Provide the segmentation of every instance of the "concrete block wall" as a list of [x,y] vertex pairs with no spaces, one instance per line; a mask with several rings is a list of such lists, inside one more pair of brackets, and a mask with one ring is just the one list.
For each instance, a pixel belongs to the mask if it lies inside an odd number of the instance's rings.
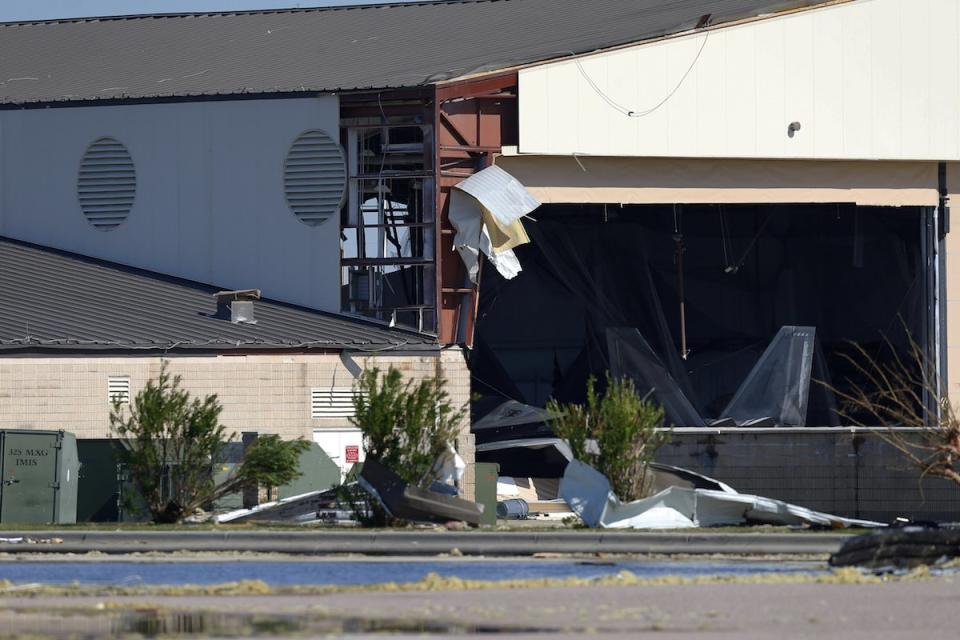
[[[182,376],[182,387],[197,397],[217,393],[223,408],[220,421],[232,432],[252,431],[277,434],[288,439],[301,437],[312,440],[314,428],[350,426],[346,418],[315,419],[311,417],[311,389],[319,387],[351,388],[355,379],[336,352],[299,354],[175,356],[167,358],[171,373]],[[66,357],[0,357],[0,428],[66,429],[81,438],[109,438],[110,405],[107,388],[108,376],[129,376],[133,396],[160,373],[161,356],[115,356],[103,357],[86,355]],[[470,395],[469,371],[460,348],[451,348],[425,355],[380,353],[372,357],[361,354],[350,356],[361,368],[394,366],[410,379],[418,380],[439,374],[444,376],[452,404],[458,407],[467,405]],[[456,446],[469,467],[463,489],[473,496],[474,443],[466,416]]]
[[662,447],[656,456],[659,462],[686,468],[723,481],[738,491],[783,500],[816,510],[847,516],[888,522],[899,516],[923,520],[960,521],[960,486],[945,480],[933,478],[920,479],[919,475],[893,447],[875,434],[840,429],[827,431],[751,432],[674,433],[670,443]]

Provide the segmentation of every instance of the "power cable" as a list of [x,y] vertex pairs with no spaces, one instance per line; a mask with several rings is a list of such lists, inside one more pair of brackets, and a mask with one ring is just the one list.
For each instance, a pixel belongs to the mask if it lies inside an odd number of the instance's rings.
[[653,113],[666,104],[681,87],[699,60],[709,38],[710,32],[708,29],[705,33],[696,55],[678,82],[666,96],[652,107],[644,110],[639,110],[630,109],[617,102],[602,90],[589,75],[583,67],[579,58],[575,57],[574,62],[580,73],[589,85],[605,103],[617,111],[628,117],[637,118],[644,117]]

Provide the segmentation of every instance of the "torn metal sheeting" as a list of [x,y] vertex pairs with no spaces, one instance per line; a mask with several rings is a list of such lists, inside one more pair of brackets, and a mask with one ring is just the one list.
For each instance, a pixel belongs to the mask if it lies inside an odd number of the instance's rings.
[[475,422],[471,425],[474,431],[492,428],[530,424],[549,421],[556,418],[558,414],[552,413],[545,409],[521,403],[515,400],[507,400]]
[[497,463],[501,475],[506,476],[557,478],[561,477],[569,461],[574,458],[567,441],[554,437],[515,439],[476,444],[476,459],[480,462]]
[[717,480],[680,467],[658,463],[649,463],[648,471],[652,476],[652,484],[654,492],[673,486],[678,486],[693,489],[707,489],[729,493],[738,493],[728,485]]
[[476,451],[492,451],[506,449],[517,448],[534,449],[555,448],[562,457],[569,461],[573,459],[573,454],[568,443],[564,440],[559,438],[533,438],[527,439],[511,440],[481,444],[476,446]]
[[495,253],[500,253],[530,241],[519,220],[540,206],[540,202],[535,199],[520,182],[500,167],[490,166],[462,181],[454,187],[472,196],[482,208],[483,220],[489,231]]
[[358,484],[383,506],[391,516],[402,520],[436,522],[462,521],[472,525],[479,525],[484,505],[440,493],[411,486],[405,482],[401,478],[374,459],[367,457],[358,479]]
[[449,219],[456,231],[454,245],[466,265],[469,277],[475,284],[479,278],[479,253],[483,253],[504,278],[511,279],[522,270],[512,248],[527,243],[529,239],[520,219],[538,207],[540,203],[512,176],[498,167],[492,165],[455,185],[451,192],[449,210]]
[[648,528],[652,529],[724,526],[758,523],[790,526],[811,525],[835,528],[862,527],[883,527],[882,523],[864,520],[845,518],[815,511],[781,501],[732,491],[719,491],[671,486],[649,497],[623,504],[612,491],[608,479],[587,464],[574,460],[568,466],[560,485],[560,495],[577,515],[590,527],[613,528]]
[[315,491],[288,497],[280,500],[261,504],[251,508],[235,510],[214,516],[214,520],[218,523],[236,523],[250,521],[310,522],[322,519],[321,512],[335,512],[344,510],[337,508],[337,497],[335,488],[323,491]]

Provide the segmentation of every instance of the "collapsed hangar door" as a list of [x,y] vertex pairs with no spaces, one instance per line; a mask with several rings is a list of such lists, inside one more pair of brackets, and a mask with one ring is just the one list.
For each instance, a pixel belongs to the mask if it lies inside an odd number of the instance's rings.
[[[485,272],[477,324],[477,343],[471,364],[475,389],[483,395],[505,397],[541,406],[551,397],[566,401],[582,401],[587,376],[602,377],[610,368],[608,331],[620,328],[635,328],[682,393],[705,421],[717,420],[779,331],[785,326],[814,327],[817,341],[806,426],[838,425],[836,404],[825,389],[858,383],[857,374],[845,359],[854,341],[882,360],[905,354],[911,335],[935,358],[938,344],[936,211],[931,208],[808,204],[804,205],[700,205],[692,206],[546,205],[537,210],[537,221],[526,224],[533,242],[516,250],[524,271],[512,281],[501,280],[491,269]],[[688,355],[682,358],[681,327],[685,329]],[[674,418],[675,426],[699,426]],[[685,318],[680,318],[681,286]]]

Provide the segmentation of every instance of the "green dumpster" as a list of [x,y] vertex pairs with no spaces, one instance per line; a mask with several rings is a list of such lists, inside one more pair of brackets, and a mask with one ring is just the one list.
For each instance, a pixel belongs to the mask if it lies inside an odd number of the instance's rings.
[[0,524],[71,524],[76,522],[79,462],[75,435],[64,431],[0,430]]

